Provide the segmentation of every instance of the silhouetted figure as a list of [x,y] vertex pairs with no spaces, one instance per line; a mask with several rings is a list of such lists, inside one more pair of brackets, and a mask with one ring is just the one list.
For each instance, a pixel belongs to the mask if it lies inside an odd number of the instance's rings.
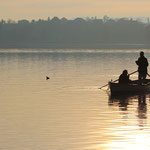
[[128,84],[130,82],[128,72],[127,70],[123,70],[122,74],[119,76],[119,83],[122,84]]
[[149,64],[148,63],[147,59],[144,55],[144,53],[142,50],[140,53],[140,56],[136,62],[136,63],[138,66],[138,74],[139,72],[138,78],[139,80],[144,79],[146,79],[147,73],[147,68]]
[[46,75],[46,80],[49,80],[51,78],[47,76]]

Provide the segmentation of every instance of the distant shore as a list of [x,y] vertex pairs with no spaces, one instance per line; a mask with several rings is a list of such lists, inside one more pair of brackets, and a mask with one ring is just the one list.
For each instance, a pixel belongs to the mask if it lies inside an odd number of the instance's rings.
[[22,42],[18,43],[14,42],[0,42],[0,49],[150,49],[150,44],[141,44],[123,43],[101,43],[95,42],[97,43],[89,42]]

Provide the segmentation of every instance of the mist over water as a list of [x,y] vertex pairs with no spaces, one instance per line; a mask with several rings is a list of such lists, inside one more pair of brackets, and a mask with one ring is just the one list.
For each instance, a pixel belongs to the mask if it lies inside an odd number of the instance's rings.
[[[135,61],[139,56],[140,50],[85,50],[20,50],[21,49],[6,50],[0,49],[0,100],[0,149],[10,150],[15,149],[28,150],[26,149],[47,150],[49,149],[58,150],[130,150],[134,148],[139,149],[143,148],[144,150],[149,148],[150,131],[149,106],[150,94],[130,97],[111,98],[104,90],[99,90],[98,88],[108,83],[108,81],[117,79],[123,69],[127,69],[129,73],[138,70]],[[150,50],[144,50],[145,55],[150,62]],[[137,74],[135,74],[130,78],[137,79]],[[50,80],[46,80],[46,76],[50,76]]]

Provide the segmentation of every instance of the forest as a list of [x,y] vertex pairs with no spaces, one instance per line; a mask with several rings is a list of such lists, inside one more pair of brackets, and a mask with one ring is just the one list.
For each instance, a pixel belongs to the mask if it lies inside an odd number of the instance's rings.
[[9,43],[13,43],[17,44],[22,43],[79,43],[83,43],[81,42],[90,43],[112,44],[116,43],[137,44],[148,44],[150,41],[150,26],[149,19],[145,22],[140,21],[130,18],[126,18],[112,19],[106,16],[105,15],[102,19],[98,19],[95,17],[83,19],[84,18],[76,18],[71,20],[64,18],[59,19],[58,17],[54,17],[51,19],[49,18],[45,20],[41,20],[43,19],[27,21],[29,20],[19,20],[16,22],[12,20],[8,20],[6,21],[2,19],[0,22],[0,45],[9,45]]

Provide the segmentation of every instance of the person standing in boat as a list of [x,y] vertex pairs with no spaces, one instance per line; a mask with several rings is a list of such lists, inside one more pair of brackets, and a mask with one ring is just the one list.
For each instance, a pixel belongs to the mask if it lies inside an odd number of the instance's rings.
[[140,56],[136,62],[136,63],[138,66],[138,74],[139,72],[138,77],[139,80],[144,79],[146,79],[147,73],[147,68],[149,64],[148,65],[148,61],[146,57],[145,58],[144,53],[142,50],[140,53]]
[[128,84],[130,81],[129,77],[128,72],[127,70],[123,70],[122,74],[119,76],[119,83],[122,84]]

